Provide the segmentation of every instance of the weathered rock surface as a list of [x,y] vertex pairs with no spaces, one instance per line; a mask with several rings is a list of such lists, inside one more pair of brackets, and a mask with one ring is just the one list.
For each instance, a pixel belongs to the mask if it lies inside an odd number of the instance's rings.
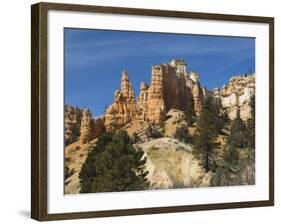
[[251,108],[249,104],[251,98],[255,92],[255,80],[254,75],[246,76],[235,76],[230,79],[229,84],[221,89],[215,88],[213,92],[201,86],[199,79],[199,74],[195,72],[188,72],[186,63],[182,60],[174,58],[171,62],[152,66],[151,77],[151,81],[150,85],[143,83],[140,84],[140,94],[136,100],[130,80],[127,72],[123,70],[121,81],[121,90],[115,90],[113,103],[107,108],[104,119],[104,123],[107,130],[113,130],[120,129],[130,122],[136,120],[149,122],[155,124],[159,124],[165,120],[167,112],[171,109],[175,109],[190,113],[199,116],[204,106],[204,102],[207,97],[211,97],[216,105],[222,109],[222,111],[228,115],[230,119],[234,119],[239,114],[243,120],[249,119]]
[[205,187],[211,185],[212,174],[211,172],[205,173],[204,171],[192,154],[192,147],[177,140],[172,138],[161,138],[148,141],[139,145],[144,151],[147,158],[146,168],[149,172],[147,177],[150,182],[150,189],[166,189],[173,188],[196,187]]
[[88,142],[92,137],[93,136],[92,123],[92,115],[88,108],[86,108],[82,110],[82,114],[81,125],[80,131],[81,135],[80,136],[80,140],[84,143]]
[[194,111],[196,116],[199,116],[203,108],[203,104],[204,100],[203,90],[200,84],[199,79],[199,74],[195,72],[190,72],[189,76],[186,76],[186,80],[187,86],[191,87],[193,100],[194,106]]
[[65,140],[65,145],[68,145],[78,140],[80,140],[84,143],[85,143],[98,136],[105,132],[104,119],[104,117],[92,118],[92,116],[91,111],[87,108],[80,109],[80,108],[67,105],[66,104],[64,113],[65,117],[65,130],[64,134]]
[[80,134],[80,129],[82,113],[81,109],[67,105],[65,105],[64,115],[65,119],[64,121],[65,129],[64,136],[65,140],[65,144],[67,145],[75,141],[79,138]]
[[65,147],[65,165],[69,168],[69,172],[71,173],[65,180],[65,184],[64,193],[67,194],[77,194],[80,192],[79,173],[87,157],[88,153],[88,152],[93,148],[89,146],[94,146],[95,142],[95,140],[93,140],[83,145],[81,141],[77,141]]
[[225,110],[228,116],[232,120],[236,118],[239,113],[241,118],[241,119],[246,120],[251,117],[251,104],[250,106],[251,97],[255,95],[255,76],[253,75],[250,75],[246,76],[235,76],[231,78],[228,85],[223,87],[221,90],[220,95],[221,106],[223,110]]
[[137,109],[135,100],[135,96],[133,91],[131,82],[129,80],[128,73],[125,71],[122,72],[121,86],[121,90],[116,90],[114,96],[114,100],[113,104],[109,106],[106,110],[105,115],[105,125],[107,130],[110,130],[119,128],[126,124],[136,117],[137,113]]
[[172,109],[170,109],[166,115],[166,119],[164,123],[164,126],[165,136],[170,137],[174,137],[175,133],[176,133],[177,129],[178,128],[182,126],[188,126],[187,121],[186,123],[185,116],[186,116],[184,112],[180,110]]
[[140,120],[158,124],[164,120],[167,112],[171,109],[176,109],[184,111],[194,111],[196,115],[199,115],[203,106],[203,97],[202,87],[200,86],[198,74],[193,72],[188,73],[185,62],[183,60],[175,59],[168,63],[152,66],[151,84],[140,83],[140,93],[137,101],[135,100],[135,96],[133,92],[131,83],[129,80],[128,73],[124,71],[122,74],[121,85],[121,90],[116,90],[113,103],[107,108],[105,115],[105,125],[108,130],[122,127],[132,120]]
[[84,143],[88,142],[93,139],[99,136],[106,131],[104,123],[104,117],[100,117],[95,119],[92,118],[92,115],[89,109],[88,108],[84,108],[82,111],[81,127],[80,131],[81,135],[80,136],[80,140]]

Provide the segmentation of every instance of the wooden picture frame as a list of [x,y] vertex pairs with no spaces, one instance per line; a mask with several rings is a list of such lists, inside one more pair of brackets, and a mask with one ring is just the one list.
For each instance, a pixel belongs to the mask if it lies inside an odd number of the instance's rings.
[[[156,10],[131,8],[105,7],[99,6],[47,3],[39,3],[31,6],[31,26],[32,30],[31,35],[32,42],[31,49],[31,57],[32,61],[31,68],[31,75],[32,79],[31,86],[31,121],[32,144],[31,151],[32,160],[31,169],[31,196],[31,217],[39,221],[88,218],[148,214],[179,212],[222,209],[270,206],[274,206],[274,18],[270,17],[247,16],[189,12]],[[47,14],[51,10],[59,10],[63,11],[112,14],[159,17],[174,18],[183,18],[219,21],[260,23],[269,25],[269,105],[269,167],[268,200],[248,201],[228,203],[223,203],[192,205],[140,208],[136,208],[100,211],[72,212],[48,214],[48,191],[47,187],[48,183],[48,136],[47,132],[48,120],[48,101],[47,97],[48,93],[48,72],[47,60],[48,38],[47,28],[48,24]]]

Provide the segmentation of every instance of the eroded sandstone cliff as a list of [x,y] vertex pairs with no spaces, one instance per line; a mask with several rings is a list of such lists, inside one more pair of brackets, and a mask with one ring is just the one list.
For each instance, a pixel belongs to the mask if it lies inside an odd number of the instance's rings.
[[81,142],[87,142],[103,133],[105,130],[110,131],[120,129],[131,123],[138,124],[150,122],[149,123],[157,125],[163,123],[166,119],[167,113],[172,109],[179,110],[190,116],[199,116],[204,107],[204,101],[210,96],[213,100],[214,104],[220,108],[221,112],[225,114],[232,120],[236,118],[239,114],[244,121],[251,117],[251,107],[250,102],[255,93],[255,75],[250,75],[234,76],[230,79],[228,84],[223,86],[222,89],[216,88],[212,91],[201,86],[198,72],[187,71],[187,65],[183,60],[175,59],[170,62],[158,65],[152,65],[151,74],[151,84],[140,83],[140,92],[138,97],[135,96],[128,72],[124,70],[121,76],[121,86],[120,90],[115,90],[113,102],[107,109],[103,117],[94,120],[89,109],[82,109],[66,106],[65,111],[65,139],[68,144],[72,142],[80,135]]
[[121,90],[116,90],[114,94],[114,100],[112,104],[106,109],[105,116],[105,123],[104,123],[107,130],[117,129],[121,127],[134,119],[138,113],[138,109],[136,105],[134,92],[133,91],[131,82],[129,80],[128,73],[125,71],[122,72],[121,85]]
[[250,106],[251,99],[255,94],[255,76],[253,75],[243,75],[241,76],[234,76],[229,80],[229,84],[222,87],[220,94],[221,106],[223,110],[225,110],[228,116],[231,120],[235,119],[238,115],[239,114],[241,118],[241,119],[246,120],[250,118],[251,116],[251,104]]
[[82,113],[81,109],[77,108],[79,107],[74,107],[67,105],[66,105],[64,109],[64,125],[65,129],[64,132],[65,144],[67,145],[75,141],[79,138],[80,134],[80,129]]
[[150,85],[143,83],[140,84],[140,93],[138,99],[136,100],[133,92],[131,83],[127,72],[122,72],[121,86],[121,90],[116,90],[113,103],[107,108],[105,115],[105,127],[109,130],[115,127],[123,126],[133,120],[141,120],[157,124],[161,123],[165,118],[167,112],[171,109],[176,109],[184,111],[191,111],[198,115],[200,114],[203,106],[203,93],[202,88],[199,82],[199,74],[192,72],[188,72],[186,64],[183,60],[175,59],[170,62],[159,65],[153,65],[151,73],[151,81]]

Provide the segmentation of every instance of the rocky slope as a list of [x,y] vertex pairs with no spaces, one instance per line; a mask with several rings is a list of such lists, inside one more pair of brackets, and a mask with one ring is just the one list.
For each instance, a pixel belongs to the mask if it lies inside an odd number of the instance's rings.
[[211,186],[212,173],[210,171],[206,174],[202,168],[192,154],[192,146],[183,143],[173,138],[160,138],[151,140],[137,145],[144,150],[147,159],[146,170],[150,172],[147,177],[150,182],[150,189],[166,189],[173,188],[196,187]]
[[67,177],[64,182],[65,182],[65,186],[64,191],[65,194],[75,194],[79,193],[80,189],[79,178],[79,173],[82,167],[82,166],[86,159],[89,151],[94,145],[96,140],[95,139],[85,144],[80,140],[79,140],[65,147],[65,155],[64,153],[65,160],[65,164],[69,169]]
[[[192,146],[183,143],[173,138],[169,138],[165,138],[151,139],[144,142],[136,144],[136,146],[141,147],[147,157],[147,161],[145,168],[149,173],[147,177],[150,183],[149,189],[168,189],[173,188],[196,187],[211,186],[212,173],[210,172],[206,174],[192,154]],[[78,141],[67,146],[65,150],[65,157],[67,165],[69,168],[70,175],[65,181],[65,194],[76,194],[80,192],[79,177],[79,173],[84,162],[91,147],[89,147],[94,145],[95,141],[85,144]]]

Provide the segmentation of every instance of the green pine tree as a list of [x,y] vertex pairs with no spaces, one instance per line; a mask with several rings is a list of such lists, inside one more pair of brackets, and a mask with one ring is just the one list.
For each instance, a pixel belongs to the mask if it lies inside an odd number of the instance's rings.
[[218,146],[218,144],[216,141],[218,130],[219,129],[216,122],[217,120],[217,116],[218,116],[211,103],[210,99],[206,99],[205,106],[197,122],[197,133],[195,136],[194,143],[195,147],[193,151],[194,156],[201,161],[201,163],[205,170],[205,172],[207,172],[213,167],[211,167],[215,162],[214,157],[216,153],[215,150]]
[[231,175],[236,173],[238,169],[239,155],[238,149],[232,146],[228,146],[230,147],[225,148],[218,166],[214,175],[213,176],[212,184],[215,186],[220,186],[224,185],[228,186],[231,185]]
[[247,123],[248,131],[248,142],[247,144],[249,148],[254,149],[255,149],[255,96],[252,96],[251,99],[250,103],[251,109],[251,117],[252,118],[248,119]]
[[146,158],[143,158],[144,153],[141,149],[133,147],[133,141],[124,130],[114,134],[112,133],[106,133],[99,138],[95,147],[88,155],[86,160],[79,174],[81,190],[80,193],[99,192],[128,191],[135,190],[143,190],[148,188],[149,184],[146,178],[148,172],[144,172],[144,166],[146,162]]
[[212,98],[210,97],[209,97],[205,100],[204,105],[204,110],[209,112],[207,113],[209,113],[213,120],[214,132],[215,130],[216,134],[220,134],[222,129],[227,121],[224,115],[225,114],[220,114],[220,108],[216,105],[213,102]]
[[237,118],[234,119],[231,125],[230,132],[230,134],[228,138],[228,144],[233,147],[240,148],[244,148],[248,146],[248,141],[249,133],[248,129],[246,125],[241,119],[239,113],[237,117]]
[[192,106],[187,107],[187,108],[184,112],[184,119],[186,122],[188,126],[192,126],[195,121],[195,115],[193,107],[193,103]]
[[237,164],[238,164],[239,158],[239,153],[237,149],[238,148],[236,148],[231,145],[230,144],[229,148],[224,151],[223,158],[223,166],[230,170],[232,169],[232,171]]
[[[250,103],[251,109],[251,117],[246,123],[242,121],[239,114],[235,120],[231,124],[230,130],[230,134],[227,139],[227,147],[224,151],[220,160],[219,159],[219,164],[213,177],[213,185],[216,186],[229,185],[233,184],[233,178],[237,178],[237,175],[243,171],[243,161],[250,165],[254,164],[255,156],[255,150],[254,152],[255,144],[255,99],[253,96]],[[239,157],[239,149],[243,148],[244,159]],[[252,176],[249,181],[247,180],[248,183],[252,183],[254,179]]]

